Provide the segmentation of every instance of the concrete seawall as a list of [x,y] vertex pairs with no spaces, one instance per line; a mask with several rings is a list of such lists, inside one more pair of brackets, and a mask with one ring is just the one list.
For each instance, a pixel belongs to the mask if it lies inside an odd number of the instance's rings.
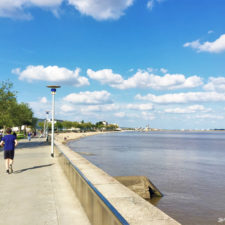
[[119,224],[142,225],[176,225],[180,224],[159,209],[152,205],[130,190],[99,168],[94,165],[78,154],[74,152],[68,147],[57,141],[55,141],[55,152],[60,164],[64,171],[73,189],[81,203],[92,225],[115,225]]

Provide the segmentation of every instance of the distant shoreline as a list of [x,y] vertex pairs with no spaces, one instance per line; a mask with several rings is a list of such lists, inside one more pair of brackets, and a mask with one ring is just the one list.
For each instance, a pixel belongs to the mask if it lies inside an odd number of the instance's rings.
[[[71,141],[73,141],[90,136],[101,134],[110,133],[108,132],[92,132],[78,133],[69,132],[65,133],[56,133],[55,136],[55,140],[61,143],[66,144]],[[190,132],[206,132],[204,133],[211,132],[225,132],[225,130],[221,129],[207,130],[174,130],[160,129],[158,130],[143,131],[141,130],[123,130],[120,132],[141,132],[145,133],[154,132]]]
[[142,132],[160,132],[158,131],[163,132],[225,132],[225,129],[201,129],[203,130],[199,129],[198,130],[196,129],[197,130],[193,129],[153,129],[148,131],[142,130],[125,130],[127,131]]
[[93,132],[77,133],[70,132],[66,133],[59,133],[55,134],[55,140],[61,143],[66,144],[70,141],[78,140],[78,139],[86,137],[104,133],[106,132]]

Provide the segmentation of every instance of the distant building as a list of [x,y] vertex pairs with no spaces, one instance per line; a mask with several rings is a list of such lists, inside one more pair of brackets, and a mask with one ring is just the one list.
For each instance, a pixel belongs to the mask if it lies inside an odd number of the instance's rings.
[[104,121],[99,121],[102,122],[103,125],[107,126],[108,124],[108,122]]
[[67,131],[79,132],[82,131],[80,130],[82,129],[73,127],[69,129],[63,129]]
[[148,132],[149,131],[152,129],[148,126],[150,125],[147,125],[144,129],[144,131]]

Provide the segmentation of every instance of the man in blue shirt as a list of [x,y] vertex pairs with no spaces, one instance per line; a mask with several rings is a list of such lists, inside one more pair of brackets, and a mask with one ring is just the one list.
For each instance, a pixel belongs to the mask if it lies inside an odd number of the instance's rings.
[[14,157],[14,150],[18,143],[14,135],[11,135],[12,130],[9,128],[7,128],[6,131],[7,135],[4,136],[1,141],[0,144],[2,147],[4,144],[4,155],[6,170],[7,173],[9,174],[13,172],[12,166]]

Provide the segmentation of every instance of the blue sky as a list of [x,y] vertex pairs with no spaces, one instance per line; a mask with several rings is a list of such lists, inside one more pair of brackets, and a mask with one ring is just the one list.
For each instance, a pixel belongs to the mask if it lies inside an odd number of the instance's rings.
[[56,100],[56,118],[77,121],[84,120],[94,122],[102,120],[128,127],[145,127],[149,123],[150,127],[172,129],[192,129],[225,128],[225,14],[225,1],[219,0],[94,0],[0,0],[0,74],[2,82],[8,79],[14,83],[14,88],[18,93],[18,101],[30,103],[36,117],[45,118],[45,111],[51,109],[51,95],[46,86],[52,84],[59,84],[63,87],[57,91]]

